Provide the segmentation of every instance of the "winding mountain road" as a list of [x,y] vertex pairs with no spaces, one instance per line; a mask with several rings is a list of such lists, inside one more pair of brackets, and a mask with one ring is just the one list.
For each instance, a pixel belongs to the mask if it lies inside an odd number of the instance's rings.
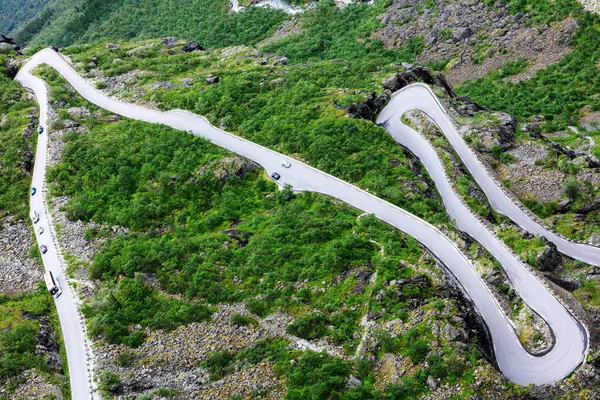
[[[535,220],[510,198],[504,190],[493,180],[477,157],[454,127],[444,108],[428,85],[417,83],[401,89],[392,95],[392,99],[378,117],[377,123],[385,127],[395,139],[399,143],[413,151],[424,164],[429,173],[436,176],[435,183],[442,195],[448,194],[447,189],[440,190],[440,186],[446,186],[447,177],[444,169],[437,160],[436,151],[430,145],[426,145],[426,140],[418,133],[401,122],[400,117],[407,111],[416,109],[424,112],[436,123],[484,193],[495,211],[508,217],[523,229],[533,234],[542,236],[555,244],[560,252],[591,265],[600,266],[600,247],[571,241],[549,230]],[[448,209],[451,217],[459,222],[464,210]]]
[[[523,385],[553,383],[565,377],[584,361],[588,346],[587,330],[573,316],[506,246],[492,234],[458,198],[449,183],[435,153],[423,138],[399,121],[403,110],[418,108],[431,115],[444,131],[449,128],[435,107],[443,109],[433,96],[434,103],[422,100],[434,95],[426,91],[402,91],[394,96],[389,106],[383,111],[379,121],[398,140],[419,156],[432,175],[449,213],[456,221],[458,226],[466,231],[490,251],[502,265],[524,301],[548,323],[555,337],[554,347],[543,356],[533,356],[523,348],[509,320],[468,259],[450,240],[435,227],[408,212],[350,184],[295,160],[289,169],[281,168],[281,162],[286,156],[211,126],[205,118],[180,110],[162,112],[110,99],[90,85],[58,54],[48,48],[37,53],[24,65],[16,78],[26,87],[32,89],[40,102],[41,120],[45,125],[47,105],[46,89],[42,80],[31,75],[30,71],[39,64],[48,64],[55,69],[87,100],[116,114],[151,123],[159,123],[203,137],[217,145],[259,163],[269,174],[276,171],[282,175],[279,184],[292,184],[295,190],[317,192],[337,198],[356,208],[368,213],[412,236],[426,247],[454,274],[475,304],[486,323],[491,335],[499,368],[508,379]],[[83,335],[75,313],[68,311],[76,305],[68,296],[63,295],[57,302],[61,321],[71,371],[85,372]],[[37,183],[45,168],[46,139],[41,137],[38,143],[34,179]],[[89,398],[90,389],[77,380],[87,378],[84,373],[78,378],[71,372],[72,394],[75,399]],[[43,258],[45,267],[58,271],[58,258],[54,259],[57,250],[52,243]],[[40,203],[32,202],[32,208],[39,209]],[[40,223],[48,223],[45,214]]]

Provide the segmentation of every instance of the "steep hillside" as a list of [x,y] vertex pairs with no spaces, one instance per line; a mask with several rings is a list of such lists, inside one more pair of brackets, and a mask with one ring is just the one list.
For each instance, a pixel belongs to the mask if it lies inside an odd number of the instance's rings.
[[69,395],[68,373],[58,318],[52,297],[48,293],[42,279],[43,273],[39,252],[27,220],[29,191],[37,134],[35,130],[37,119],[35,103],[21,86],[5,75],[8,60],[18,55],[11,46],[0,48],[0,272],[0,398],[29,398],[48,396],[59,399]]
[[[85,304],[84,313],[96,348],[98,386],[104,397],[123,399],[130,396],[190,398],[220,397],[383,399],[432,398],[597,398],[600,363],[600,277],[597,269],[562,255],[540,237],[534,237],[495,212],[438,128],[422,113],[412,112],[402,117],[426,136],[436,149],[451,180],[462,199],[573,308],[589,328],[591,344],[587,362],[562,382],[544,387],[520,387],[506,381],[496,369],[485,328],[446,269],[413,239],[326,196],[277,189],[256,165],[200,139],[167,128],[123,119],[85,102],[51,69],[36,70],[51,86],[50,168],[47,175],[53,212],[70,276]],[[600,153],[599,17],[588,13],[574,0],[445,1],[403,0],[351,4],[343,8],[328,0],[294,17],[242,1],[243,11],[229,14],[230,2],[155,0],[107,1],[55,0],[17,33],[20,40],[34,46],[52,44],[62,47],[80,73],[108,95],[161,110],[182,109],[206,116],[212,124],[331,173],[403,208],[437,226],[466,253],[515,327],[522,343],[531,352],[543,352],[553,340],[547,326],[521,300],[495,260],[475,241],[458,230],[448,217],[437,190],[416,156],[401,147],[373,120],[394,91],[407,81],[424,80],[432,85],[468,144],[504,185],[549,227],[570,238],[600,245]],[[0,125],[9,146],[0,176],[11,187],[0,199],[11,214],[25,216],[27,175],[19,158],[33,142],[24,132],[32,105],[6,80],[7,117],[15,123]]]
[[22,25],[25,24],[41,11],[50,0],[5,0],[0,3],[0,34],[6,35],[17,29]]
[[205,46],[219,47],[237,44],[253,44],[263,39],[283,21],[285,14],[281,11],[252,7],[240,13],[228,13],[231,4],[226,0],[196,0],[192,1],[176,0],[127,1],[119,0],[52,0],[37,16],[13,33],[19,44],[35,46],[52,45],[60,47],[107,38],[153,38],[167,36],[176,36],[198,41]]

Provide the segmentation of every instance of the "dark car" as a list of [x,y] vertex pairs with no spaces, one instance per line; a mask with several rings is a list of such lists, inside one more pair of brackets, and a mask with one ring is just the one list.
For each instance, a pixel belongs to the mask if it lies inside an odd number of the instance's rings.
[[279,180],[280,178],[280,174],[276,173],[278,172],[273,172],[271,175],[271,177],[275,180]]
[[32,187],[30,191],[30,192],[32,196],[36,194],[36,188],[34,187]]
[[42,126],[38,126],[37,130],[38,134],[42,134],[44,130],[44,128]]
[[42,254],[45,254],[47,251],[48,250],[46,246],[45,245],[41,245],[40,248]]

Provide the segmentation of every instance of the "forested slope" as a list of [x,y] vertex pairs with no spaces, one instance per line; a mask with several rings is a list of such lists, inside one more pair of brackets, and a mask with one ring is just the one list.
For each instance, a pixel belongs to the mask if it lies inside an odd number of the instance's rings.
[[6,35],[28,21],[44,8],[44,7],[50,0],[4,0],[0,2],[0,34]]
[[241,13],[228,14],[229,0],[195,0],[191,1],[181,0],[54,0],[46,6],[40,14],[15,32],[15,38],[21,45],[52,45],[61,47],[79,43],[85,43],[102,38],[115,39],[132,38],[143,39],[170,36],[175,36],[195,40],[208,47],[221,47],[238,44],[253,44],[263,39],[281,23],[286,17],[282,11],[251,7]]

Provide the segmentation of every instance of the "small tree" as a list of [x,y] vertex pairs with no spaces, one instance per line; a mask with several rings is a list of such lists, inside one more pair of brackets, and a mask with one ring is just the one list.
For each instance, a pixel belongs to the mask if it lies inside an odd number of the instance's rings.
[[285,184],[284,187],[279,193],[277,197],[279,204],[283,204],[292,200],[295,196],[293,189],[293,186],[290,184]]
[[574,200],[578,197],[580,189],[579,183],[578,183],[576,179],[572,178],[570,178],[563,181],[563,190],[566,195],[572,200]]

